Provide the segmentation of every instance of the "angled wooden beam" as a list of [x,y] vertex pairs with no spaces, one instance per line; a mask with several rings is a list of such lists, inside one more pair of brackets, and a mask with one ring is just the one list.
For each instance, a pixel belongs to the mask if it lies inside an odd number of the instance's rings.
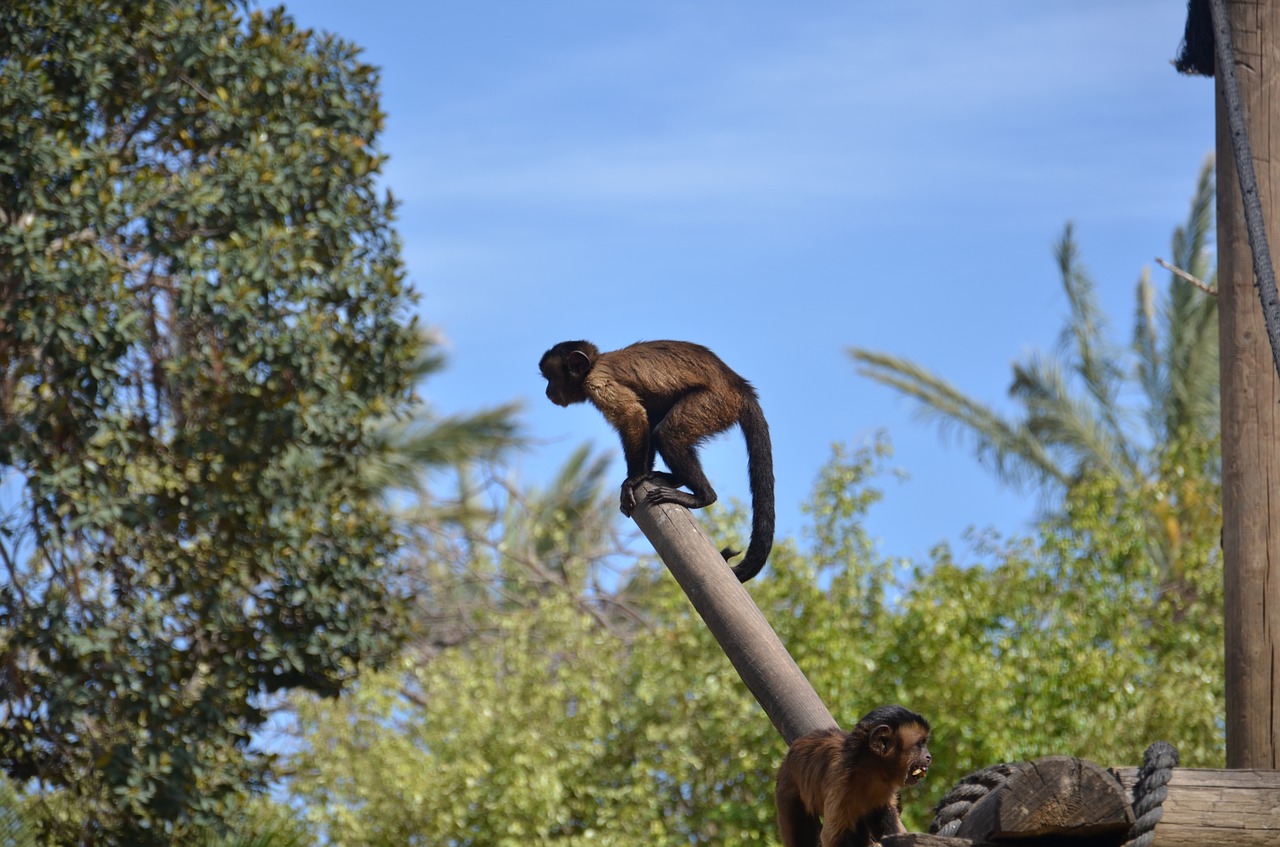
[[650,485],[644,482],[637,492],[639,501],[633,517],[726,654],[732,664],[788,745],[797,737],[809,732],[838,725],[744,588],[688,510],[675,504],[647,505],[643,498]]

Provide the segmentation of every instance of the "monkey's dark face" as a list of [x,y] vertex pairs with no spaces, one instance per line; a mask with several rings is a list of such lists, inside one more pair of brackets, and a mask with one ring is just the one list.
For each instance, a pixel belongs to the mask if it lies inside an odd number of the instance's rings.
[[562,357],[553,355],[549,352],[540,363],[540,370],[547,381],[546,395],[550,401],[559,406],[565,407],[586,398],[581,387],[581,379],[575,380],[570,374]]
[[563,407],[584,401],[588,398],[582,384],[598,353],[593,346],[586,342],[562,342],[546,352],[541,359],[539,365],[540,372],[547,381],[546,396],[555,404]]
[[549,354],[540,363],[540,370],[547,383],[545,391],[547,397],[550,401],[559,406],[564,406],[568,405],[559,386],[564,384],[563,376],[558,373],[560,369],[557,362],[549,361]]
[[904,785],[913,785],[926,777],[932,758],[927,746],[930,735],[929,730],[917,724],[905,724],[899,728],[898,733],[902,760],[905,764]]

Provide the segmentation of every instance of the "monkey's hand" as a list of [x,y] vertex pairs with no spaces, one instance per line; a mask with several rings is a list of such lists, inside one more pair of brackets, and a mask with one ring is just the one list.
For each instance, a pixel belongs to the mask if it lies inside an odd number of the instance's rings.
[[[660,472],[650,471],[640,476],[626,479],[622,485],[620,497],[620,510],[626,517],[631,517],[638,500],[636,496],[636,490],[643,482],[650,481],[660,485],[665,484],[678,486],[680,482],[672,475]],[[670,502],[665,500],[655,500],[653,493],[651,491],[646,499],[651,504],[662,502]]]

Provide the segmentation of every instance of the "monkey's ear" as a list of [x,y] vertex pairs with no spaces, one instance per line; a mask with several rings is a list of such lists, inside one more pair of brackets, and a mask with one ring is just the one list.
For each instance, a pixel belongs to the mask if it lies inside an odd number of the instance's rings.
[[872,729],[868,739],[868,744],[871,750],[878,755],[885,756],[891,753],[894,731],[888,724],[881,724]]
[[582,378],[591,369],[591,360],[585,353],[580,350],[573,350],[568,355],[566,359],[566,364],[568,372],[575,378]]

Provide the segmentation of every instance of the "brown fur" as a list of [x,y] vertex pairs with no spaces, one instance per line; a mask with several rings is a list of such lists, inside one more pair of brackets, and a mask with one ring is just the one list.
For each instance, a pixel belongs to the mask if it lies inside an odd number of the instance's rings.
[[922,779],[932,761],[927,746],[930,730],[926,719],[898,705],[874,709],[848,733],[834,728],[807,734],[793,741],[779,771],[775,796],[783,847],[867,847],[878,843],[885,835],[905,832],[900,816],[900,787]]
[[[674,503],[690,508],[703,508],[718,499],[703,470],[696,450],[702,441],[738,423],[746,437],[753,508],[752,538],[743,561],[733,571],[744,582],[762,569],[771,548],[774,525],[774,487],[769,433],[754,388],[706,347],[684,341],[644,341],[604,354],[588,341],[560,342],[544,354],[538,367],[547,381],[546,397],[560,406],[589,401],[599,409],[621,438],[628,473],[620,492],[620,510],[629,517],[636,506],[636,486],[647,480],[655,482],[645,498],[649,504]],[[653,471],[656,454],[660,454],[671,473],[662,475]]]

